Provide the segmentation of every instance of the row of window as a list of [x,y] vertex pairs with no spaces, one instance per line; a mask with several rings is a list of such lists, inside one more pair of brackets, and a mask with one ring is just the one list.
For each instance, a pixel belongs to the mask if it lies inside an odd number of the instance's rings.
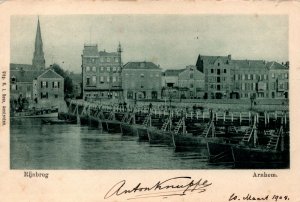
[[234,76],[234,80],[257,80],[261,81],[264,80],[268,80],[268,75],[266,74],[259,74],[261,75],[257,74],[235,74]]
[[96,93],[88,93],[87,92],[86,97],[91,98],[98,98],[105,97],[112,98],[114,96],[116,98],[120,97],[119,96],[119,93],[115,92],[114,93],[112,92],[102,92],[98,94]]
[[[100,57],[100,62],[103,62],[101,63],[106,62],[119,62],[119,58],[117,57]],[[86,58],[86,61],[89,63],[96,63],[96,59],[98,58]]]
[[[98,67],[99,71],[106,71],[110,72],[111,71],[115,72],[120,70],[122,68],[114,66],[112,67],[107,67],[101,66],[99,69]],[[89,67],[91,66],[86,66],[86,70],[84,71],[88,72],[92,71],[93,72],[97,72],[97,67],[95,66]]]
[[[133,76],[135,77],[139,75],[126,73],[125,75],[126,77]],[[156,76],[154,77],[158,77],[161,75],[159,74],[154,74],[156,75],[151,74],[149,75],[145,74],[148,76],[152,77]],[[139,76],[142,78],[146,77],[145,76],[144,72],[143,74],[142,72]]]
[[41,86],[39,87],[44,88],[48,88],[48,82],[50,86],[52,83],[52,88],[60,88],[60,82],[56,81],[53,82],[41,81]]
[[223,82],[227,81],[226,80],[226,77],[219,77],[213,76],[208,76],[207,78],[209,83],[210,82],[218,82],[218,83],[222,81]]
[[[103,83],[113,81],[111,82],[116,82],[120,81],[120,77],[116,77],[116,76],[111,77],[107,76],[108,77],[102,76],[100,76],[98,80],[99,80],[99,83]],[[93,76],[89,77],[86,78],[86,85],[96,85],[97,83],[97,78],[94,74]]]
[[288,73],[282,73],[278,74],[272,73],[272,78],[275,79],[273,78],[284,79],[288,79]]
[[[45,93],[42,92],[40,95],[40,98],[43,99],[47,99],[52,98],[48,96],[50,95],[46,92],[47,93],[43,92]],[[53,97],[54,98],[58,99],[57,98],[59,97],[58,94],[54,94]]]
[[214,85],[216,84],[210,84],[209,86],[211,90],[227,90],[229,86],[228,84],[223,84],[225,85],[220,84]]
[[[212,74],[216,74],[220,75],[222,73],[226,74],[227,73],[227,69],[210,69],[210,73]],[[207,69],[206,72],[207,74]]]

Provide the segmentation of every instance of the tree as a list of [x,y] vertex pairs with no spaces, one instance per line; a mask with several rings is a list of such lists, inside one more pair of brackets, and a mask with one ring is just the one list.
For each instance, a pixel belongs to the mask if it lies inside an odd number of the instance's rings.
[[72,80],[69,76],[69,72],[68,71],[64,71],[59,65],[54,63],[51,67],[55,72],[64,78],[64,92],[66,97],[69,97],[73,95],[73,89],[74,89]]

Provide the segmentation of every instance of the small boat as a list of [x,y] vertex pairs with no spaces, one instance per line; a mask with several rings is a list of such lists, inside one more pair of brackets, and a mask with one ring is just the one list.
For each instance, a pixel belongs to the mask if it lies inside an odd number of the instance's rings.
[[135,114],[133,113],[131,114],[127,113],[127,115],[126,113],[122,119],[120,126],[121,126],[121,131],[122,135],[127,136],[136,136],[137,134],[137,129],[134,127],[135,123]]
[[105,130],[111,133],[120,133],[121,131],[121,122],[116,120],[103,120],[102,123],[102,125],[105,125]]
[[42,108],[40,109],[32,109],[24,111],[18,112],[12,112],[10,118],[49,118],[58,117],[58,108]]
[[46,119],[42,119],[42,123],[45,124],[52,124],[50,125],[55,124],[76,124],[77,122],[77,120],[60,120],[56,119],[58,120]]
[[[256,128],[254,125],[254,132],[248,137],[246,136],[250,144],[240,144],[234,145],[231,147],[235,168],[258,168],[262,169],[271,168],[289,168],[289,151],[286,147],[284,140],[286,139],[286,135],[283,131],[283,126],[281,126],[279,130],[270,135],[269,141],[267,145],[256,145],[257,134],[256,133]],[[250,141],[253,140],[253,142]]]
[[186,129],[185,122],[185,118],[182,118],[177,122],[175,127],[173,129],[172,121],[171,117],[165,121],[163,125],[160,129],[153,127],[149,127],[147,131],[148,131],[149,143],[152,144],[162,144],[166,145],[173,146],[175,145],[174,140],[174,136],[182,136],[186,135]]

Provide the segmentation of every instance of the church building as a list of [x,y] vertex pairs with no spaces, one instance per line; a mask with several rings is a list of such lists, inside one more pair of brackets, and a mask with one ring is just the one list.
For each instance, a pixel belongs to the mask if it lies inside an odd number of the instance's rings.
[[[59,75],[45,66],[45,60],[43,48],[43,44],[39,19],[38,18],[35,40],[33,57],[32,64],[20,64],[10,63],[10,97],[11,101],[15,102],[18,100],[25,100],[31,105],[42,105],[57,104],[52,102],[50,98],[52,98],[56,101],[63,101],[64,97],[64,85],[63,78]],[[44,92],[46,87],[42,86],[45,84],[45,78],[50,87],[46,88],[48,92]],[[45,102],[45,98],[49,99],[49,102]],[[39,102],[43,100],[44,102]],[[47,97],[44,95],[47,94]]]

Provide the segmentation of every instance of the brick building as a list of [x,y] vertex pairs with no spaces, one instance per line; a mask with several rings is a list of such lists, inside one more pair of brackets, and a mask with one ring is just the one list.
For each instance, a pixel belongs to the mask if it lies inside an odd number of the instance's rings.
[[199,55],[196,65],[198,70],[204,74],[205,85],[204,90],[205,91],[204,96],[206,98],[218,99],[223,98],[229,98],[232,87],[232,79],[234,72],[235,66],[232,61],[231,59],[231,55],[225,56],[203,56]]
[[187,66],[185,70],[178,74],[178,85],[181,99],[182,98],[203,98],[204,94],[204,89],[205,85],[204,80],[204,74],[198,70],[197,70],[196,66],[193,66],[189,65],[191,66]]
[[60,102],[64,100],[64,78],[51,69],[49,69],[36,78],[36,82],[33,82],[34,85],[36,85],[37,93],[38,103],[43,103],[51,106],[51,103],[55,103]]
[[280,64],[276,62],[267,62],[263,60],[232,60],[231,55],[225,56],[203,56],[199,55],[196,64],[198,70],[204,73],[205,77],[205,98],[214,98],[219,99],[223,98],[246,99],[254,98],[258,99],[263,98],[288,98],[288,64]]
[[122,99],[122,92],[121,77],[122,67],[121,52],[122,52],[120,43],[116,52],[98,51],[98,45],[86,44],[84,47],[82,57],[82,70],[83,92],[83,97],[85,100],[116,99]]
[[162,80],[161,75],[161,70],[159,66],[151,62],[129,62],[124,65],[122,73],[122,86],[124,93],[125,99],[138,99],[136,100],[145,99],[161,99]]

